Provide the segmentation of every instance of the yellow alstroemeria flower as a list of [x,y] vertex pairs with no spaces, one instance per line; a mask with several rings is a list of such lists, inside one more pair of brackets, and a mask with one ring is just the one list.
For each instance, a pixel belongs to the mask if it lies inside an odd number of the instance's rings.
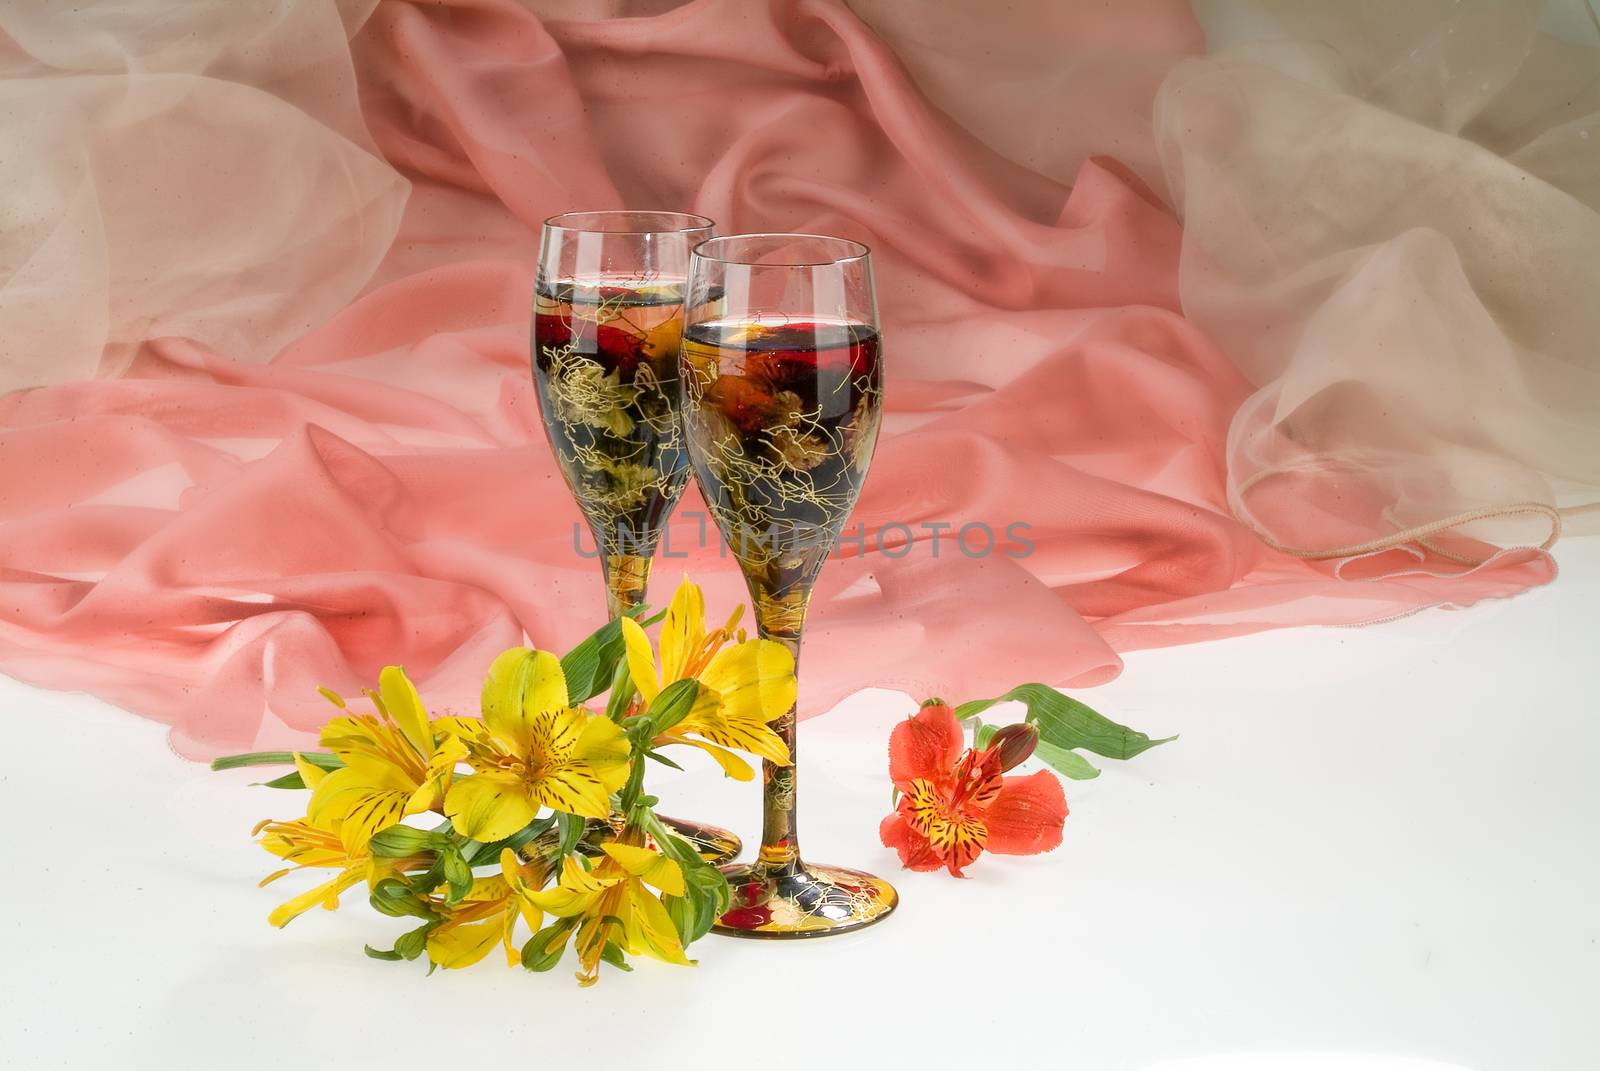
[[[544,805],[574,815],[605,819],[610,813],[610,796],[628,780],[631,747],[622,729],[608,719],[568,704],[568,691],[559,659],[547,652],[516,647],[501,654],[491,666],[482,694],[483,719],[472,735],[463,735],[467,761],[477,773],[456,780],[444,799],[444,810],[459,834],[485,843],[509,837],[532,821]],[[456,719],[455,728],[464,732],[465,720]]]
[[521,918],[535,934],[542,926],[543,914],[532,898],[550,877],[551,868],[544,862],[526,863],[507,847],[500,855],[501,874],[478,877],[464,899],[455,905],[436,904],[434,908],[448,919],[428,933],[425,948],[431,961],[441,967],[455,969],[471,966],[484,958],[498,941],[503,944],[509,965],[520,965],[520,953],[514,940],[515,923]]
[[[337,826],[347,849],[360,852],[375,832],[400,822],[405,816],[440,808],[456,766],[465,756],[466,749],[450,727],[432,723],[416,689],[399,666],[390,666],[381,671],[379,692],[367,692],[378,714],[353,714],[334,718],[321,730],[320,743],[346,764],[315,785],[306,816],[317,826]],[[342,707],[342,699],[325,692]]]
[[666,907],[646,884],[675,897],[685,895],[685,881],[678,863],[645,847],[612,842],[602,845],[605,856],[592,871],[574,855],[566,856],[559,884],[529,897],[535,906],[559,918],[582,920],[576,925],[573,944],[581,965],[577,977],[582,985],[591,985],[597,980],[599,963],[608,943],[615,943],[629,954],[644,954],[668,963],[691,965]]
[[[330,911],[338,908],[340,894],[364,880],[370,888],[383,878],[417,867],[426,861],[422,856],[374,859],[365,840],[355,850],[348,846],[336,821],[324,816],[319,819],[306,818],[288,822],[264,821],[252,833],[261,835],[261,847],[295,865],[271,873],[259,883],[262,887],[296,870],[314,868],[340,871],[334,878],[287,901],[270,913],[268,922],[280,928],[314,906],[320,905]],[[314,790],[332,776],[296,755],[295,764],[307,786]]]
[[628,667],[634,683],[647,705],[671,682],[692,677],[700,686],[698,698],[687,716],[656,740],[656,744],[687,744],[701,748],[717,760],[731,777],[749,781],[754,775],[749,765],[726,749],[737,749],[785,766],[791,761],[787,746],[770,724],[794,707],[797,693],[794,658],[785,645],[766,639],[745,640],[728,645],[743,607],[737,608],[724,627],[708,634],[705,629],[703,595],[697,586],[685,578],[673,596],[661,627],[659,668],[643,628],[631,618],[620,619]]

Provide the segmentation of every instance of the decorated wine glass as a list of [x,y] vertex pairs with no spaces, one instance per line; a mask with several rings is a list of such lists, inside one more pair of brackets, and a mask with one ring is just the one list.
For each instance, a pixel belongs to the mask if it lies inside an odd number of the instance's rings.
[[[684,431],[695,477],[749,588],[759,634],[786,646],[798,658],[811,590],[858,497],[877,438],[883,396],[880,346],[869,250],[859,243],[833,237],[787,234],[748,234],[709,239],[696,246],[690,261],[686,323],[681,352]],[[773,726],[790,749],[791,765],[764,762],[762,843],[754,863],[726,868],[734,900],[715,928],[724,934],[765,938],[813,937],[855,929],[885,918],[899,899],[892,885],[864,872],[803,862],[797,831],[796,711],[792,709]]]
[[[644,604],[653,555],[664,527],[684,488],[689,470],[679,418],[678,370],[688,256],[693,245],[715,234],[712,220],[698,215],[653,211],[602,211],[561,214],[544,222],[536,281],[532,347],[533,374],[545,429],[559,467],[591,530],[600,563],[609,613],[614,618]],[[714,861],[733,858],[741,841],[727,830],[679,819],[662,819]]]

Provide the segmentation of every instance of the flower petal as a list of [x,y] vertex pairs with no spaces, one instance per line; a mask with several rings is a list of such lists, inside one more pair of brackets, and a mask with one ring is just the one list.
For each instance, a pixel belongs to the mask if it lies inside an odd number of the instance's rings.
[[693,965],[686,955],[680,938],[670,916],[661,901],[636,885],[630,890],[632,903],[624,922],[625,939],[630,949],[665,962],[681,965]]
[[682,870],[677,862],[658,852],[642,847],[610,842],[602,845],[602,850],[619,864],[627,873],[670,895],[685,896],[685,884]]
[[687,661],[699,651],[705,640],[703,595],[699,587],[685,577],[675,592],[662,623],[659,642],[663,684],[683,678]]
[[721,746],[736,749],[773,762],[778,765],[788,765],[791,760],[788,748],[782,738],[767,723],[754,717],[738,719],[728,717],[720,696],[709,688],[703,687],[688,716],[676,726],[674,731],[680,734],[693,733]]
[[301,753],[297,752],[292,755],[296,770],[300,773],[302,781],[306,788],[315,790],[321,782],[327,775],[327,771],[306,759]]
[[510,891],[517,910],[532,932],[538,932],[543,926],[543,913],[531,897],[541,889],[549,869],[522,862],[512,849],[503,847],[500,858],[502,874]]
[[304,818],[288,822],[269,822],[260,827],[264,832],[259,843],[264,849],[277,856],[300,867],[341,868],[349,865],[348,854],[335,833],[317,827]]
[[536,766],[565,761],[573,758],[583,731],[593,716],[584,708],[562,707],[553,710],[541,712],[529,720],[529,727],[531,734],[529,746],[521,753]]
[[348,765],[357,756],[393,763],[393,758],[406,748],[406,742],[395,726],[387,723],[370,714],[356,714],[336,717],[326,723],[320,733],[321,746],[331,751]]
[[582,921],[572,938],[572,947],[578,958],[579,970],[576,974],[580,987],[588,987],[598,982],[598,967],[606,946],[610,942],[612,932],[620,928],[617,922],[608,916],[591,915]]
[[739,756],[730,750],[712,743],[672,733],[657,737],[656,745],[680,744],[696,747],[708,754],[718,763],[728,777],[744,782],[753,781],[755,774],[753,768]]
[[1061,782],[1054,773],[1042,770],[1030,775],[1005,777],[997,798],[982,814],[988,830],[987,849],[1000,854],[1021,855],[1036,854],[1054,849],[1061,843],[1063,827],[1068,808]]
[[516,777],[499,774],[477,774],[458,779],[451,787],[444,800],[445,815],[450,818],[457,833],[484,843],[511,837],[535,818],[537,810],[526,785]]
[[455,969],[468,967],[482,960],[504,935],[504,918],[496,915],[482,921],[462,923],[447,922],[428,933],[426,945],[429,958],[441,967]]
[[593,715],[580,708],[566,708],[541,715],[530,723],[533,733],[529,754],[531,764],[540,774],[527,787],[534,802],[585,817],[604,818],[610,814],[609,795],[627,782],[631,746],[621,728],[606,718]]
[[537,804],[575,815],[592,818],[607,818],[610,813],[610,793],[589,763],[569,762],[547,768],[543,775],[527,786],[528,796]]
[[482,718],[462,716],[445,716],[432,720],[431,725],[436,735],[441,737],[447,735],[463,741],[475,739],[487,730]]
[[624,644],[625,655],[630,675],[646,705],[654,701],[662,686],[649,640],[642,627],[633,618],[623,617],[619,622]]
[[960,723],[949,706],[935,705],[922,708],[912,717],[896,725],[890,736],[890,779],[898,784],[918,778],[939,782],[947,778],[964,748],[964,738]]
[[386,762],[363,755],[352,755],[347,766],[332,772],[319,783],[308,804],[307,817],[310,822],[325,829],[337,828],[342,843],[351,856],[363,852],[374,833],[397,823],[405,816],[407,804],[417,787],[402,771]]
[[440,734],[438,748],[431,757],[424,780],[415,791],[407,804],[406,814],[414,814],[435,809],[440,805],[454,775],[456,766],[466,758],[467,750],[461,738],[449,733]]
[[476,876],[461,902],[464,905],[507,899],[511,892],[508,880],[502,873]]
[[337,907],[339,895],[362,879],[362,868],[350,868],[331,880],[305,892],[280,905],[269,914],[268,920],[271,925],[281,928],[304,912],[320,904],[330,909]]
[[520,964],[520,953],[516,946],[515,937],[516,923],[519,917],[518,911],[509,904],[502,917],[502,940],[508,967],[514,967]]
[[623,730],[607,718],[600,716],[590,716],[582,731],[572,752],[573,760],[588,763],[606,790],[607,794],[618,790],[627,782],[632,748]]
[[932,851],[926,838],[911,828],[905,817],[897,812],[884,818],[880,824],[880,840],[887,847],[894,849],[899,855],[903,866],[914,871],[930,871],[939,869],[944,864]]
[[569,918],[583,914],[603,892],[623,879],[621,875],[607,877],[588,871],[569,855],[563,863],[563,872],[559,883],[554,887],[528,894],[528,900],[538,909],[561,918]]
[[380,672],[380,695],[389,714],[412,747],[425,758],[433,753],[433,737],[429,725],[427,712],[416,689],[400,666],[387,666]]
[[930,849],[948,868],[952,876],[962,876],[962,869],[977,859],[987,845],[988,831],[983,821],[950,806],[947,800],[940,796],[933,782],[920,778],[907,782],[897,808],[911,829],[927,839]]
[[795,706],[797,695],[794,655],[782,644],[771,640],[755,639],[723,648],[711,660],[699,678],[704,685],[721,695],[726,717],[733,721],[751,721],[769,723],[781,717]]
[[513,745],[519,754],[526,754],[533,741],[532,720],[539,715],[564,708],[567,703],[567,687],[559,659],[549,652],[524,648],[513,648],[502,653],[492,664],[484,684],[481,698],[484,721],[491,733]]

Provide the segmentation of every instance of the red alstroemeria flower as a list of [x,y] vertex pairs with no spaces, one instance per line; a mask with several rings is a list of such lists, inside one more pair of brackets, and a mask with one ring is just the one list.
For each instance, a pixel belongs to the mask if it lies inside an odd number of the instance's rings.
[[985,750],[965,749],[962,726],[949,706],[934,702],[894,728],[890,741],[890,775],[901,795],[895,813],[882,820],[879,833],[883,844],[896,850],[906,868],[927,872],[944,866],[956,877],[984,851],[1014,855],[1037,854],[1059,846],[1068,809],[1060,781],[1054,774],[1044,770],[1027,776],[1002,776],[1031,753],[1038,734],[1032,726],[1013,726],[1000,731]]

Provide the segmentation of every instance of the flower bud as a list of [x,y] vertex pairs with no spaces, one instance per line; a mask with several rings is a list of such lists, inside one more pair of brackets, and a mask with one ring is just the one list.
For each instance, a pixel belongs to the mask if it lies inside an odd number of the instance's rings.
[[1038,727],[1028,723],[1019,723],[1006,726],[996,731],[990,741],[989,750],[997,756],[1002,772],[1011,770],[1031,756],[1035,749],[1039,736]]

